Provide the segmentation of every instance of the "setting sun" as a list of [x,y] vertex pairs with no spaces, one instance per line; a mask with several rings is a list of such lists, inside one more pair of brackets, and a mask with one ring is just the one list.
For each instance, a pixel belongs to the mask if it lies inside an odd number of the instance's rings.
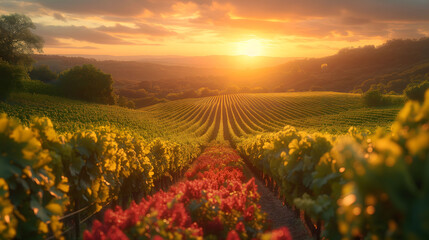
[[27,239],[101,240],[106,239],[236,239],[240,240],[356,239],[429,239],[429,0],[304,0],[46,0],[0,0],[0,240]]
[[237,44],[237,49],[236,54],[239,55],[256,56],[261,56],[263,53],[263,45],[261,41],[256,39],[252,39],[250,40],[239,42]]

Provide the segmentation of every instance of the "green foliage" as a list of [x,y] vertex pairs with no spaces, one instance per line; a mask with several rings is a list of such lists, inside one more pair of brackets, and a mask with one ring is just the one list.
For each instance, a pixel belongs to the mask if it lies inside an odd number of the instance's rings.
[[196,157],[199,152],[199,148],[195,146],[190,147],[172,142],[159,139],[149,142],[137,135],[107,127],[102,127],[89,131],[84,131],[73,134],[68,141],[71,148],[64,158],[65,174],[70,180],[71,185],[70,192],[72,201],[76,209],[95,202],[98,210],[112,200],[128,201],[130,199],[138,198],[136,194],[148,194],[153,186],[153,182],[164,176],[169,176],[189,166],[192,159]]
[[117,100],[117,105],[119,106],[128,108],[133,109],[135,108],[135,104],[132,100],[125,98],[127,97],[119,96]]
[[260,135],[250,138],[243,138],[237,145],[239,152],[247,158],[253,166],[260,170],[266,175],[271,177],[279,187],[280,194],[285,198],[287,203],[295,206],[305,211],[306,214],[316,221],[323,221],[324,225],[324,235],[332,239],[340,238],[336,224],[337,220],[336,215],[336,200],[340,195],[340,187],[343,183],[338,163],[334,160],[331,154],[333,143],[331,135],[311,134],[297,131],[294,127],[286,126],[282,131]]
[[375,107],[384,105],[386,102],[386,101],[383,95],[380,90],[374,89],[370,90],[369,90],[363,94],[363,100],[365,105],[371,107]]
[[96,68],[92,65],[84,65],[82,66],[76,66],[70,69],[63,72],[59,75],[59,87],[62,92],[65,96],[77,99],[82,100],[104,104],[115,104],[114,97],[113,89],[112,87],[113,81],[110,74],[106,74]]
[[175,100],[189,98],[196,98],[212,96],[216,96],[222,93],[227,93],[226,90],[221,92],[218,90],[213,90],[206,87],[202,87],[197,90],[189,90],[181,92],[169,93],[165,97],[169,100]]
[[[180,100],[148,107],[141,109],[156,117],[160,116],[168,126],[173,126],[184,131],[192,130],[199,136],[210,134],[212,119],[216,119],[214,129],[219,125],[219,130],[213,129],[218,133],[222,133],[225,140],[233,141],[242,136],[257,134],[266,131],[279,131],[286,125],[294,126],[300,130],[329,132],[330,133],[346,133],[350,126],[354,125],[360,128],[368,128],[373,131],[379,126],[387,127],[392,123],[400,109],[402,103],[396,103],[389,106],[369,109],[363,106],[361,97],[356,94],[345,94],[329,92],[305,92],[300,93],[256,94],[234,94],[198,99],[190,99]],[[388,96],[396,101],[404,99],[400,96]]]
[[354,239],[358,238],[373,239],[427,239],[429,235],[429,209],[427,203],[429,199],[429,90],[425,103],[408,102],[398,115],[390,133],[381,130],[372,136],[359,133],[356,128],[350,128],[348,136],[332,138],[328,135],[312,134],[298,132],[293,128],[287,127],[282,131],[244,139],[237,144],[239,151],[249,159],[250,163],[274,180],[288,203],[302,210],[315,221],[322,221],[324,225],[322,234],[330,239]]
[[100,127],[90,131],[83,131],[69,135],[67,149],[63,154],[64,175],[70,179],[70,196],[76,210],[77,208],[95,203],[98,210],[112,200],[126,201],[136,198],[136,194],[148,194],[153,186],[153,182],[164,176],[169,176],[187,167],[199,153],[199,147],[182,145],[172,142],[159,139],[149,142],[137,135],[127,132],[108,127]]
[[9,96],[12,91],[17,89],[21,86],[21,82],[25,79],[27,78],[27,76],[26,72],[23,68],[19,66],[15,66],[8,63],[0,60],[0,100],[4,100],[5,99]]
[[25,80],[21,82],[21,86],[20,90],[24,92],[35,94],[42,94],[49,95],[53,96],[58,95],[58,90],[56,86],[51,84],[45,83],[41,81],[37,80]]
[[55,133],[52,129],[52,124],[48,121],[42,119],[36,121],[35,126],[30,129],[25,128],[4,116],[0,116],[0,123],[0,209],[3,209],[1,213],[4,217],[0,221],[0,226],[3,226],[0,234],[1,238],[36,239],[42,239],[46,238],[49,230],[53,231],[56,236],[61,233],[59,227],[58,219],[63,213],[68,200],[66,194],[68,192],[67,179],[61,177],[61,171],[55,171],[60,163],[57,153],[49,151],[49,145],[54,143],[49,143],[43,144],[42,141],[55,142]]
[[399,114],[397,119],[393,125],[391,134],[380,130],[375,136],[366,138],[358,134],[351,139],[344,139],[337,147],[340,164],[344,165],[346,169],[344,175],[348,183],[343,186],[338,213],[341,233],[348,238],[358,237],[364,235],[370,238],[411,239],[429,239],[429,233],[429,177],[429,130],[428,126],[429,118],[429,91],[426,91],[426,102],[421,104],[416,102],[408,102]]
[[378,76],[373,77],[363,82],[358,86],[355,87],[355,89],[360,88],[365,89],[363,90],[374,88],[382,90],[384,92],[389,92],[393,91],[397,93],[402,93],[409,84],[416,82],[420,82],[423,80],[429,80],[429,63],[426,59],[423,63],[420,62],[410,66],[405,67],[401,66],[397,68],[392,72]]
[[407,99],[422,102],[425,100],[425,93],[428,88],[429,90],[429,81],[422,81],[424,82],[416,83],[412,83],[408,85],[404,91],[404,93]]
[[[218,133],[222,133],[224,140],[235,141],[240,137],[252,134],[258,134],[263,131],[277,131],[290,124],[300,130],[329,132],[334,134],[345,133],[352,124],[360,129],[367,128],[373,132],[378,126],[385,127],[390,126],[400,109],[400,105],[375,108],[364,108],[360,96],[355,94],[351,94],[324,92],[312,93],[253,94],[227,95],[196,99],[179,100],[147,107],[137,111],[115,106],[109,106],[77,101],[64,98],[43,95],[23,93],[13,93],[7,102],[0,102],[0,111],[19,119],[24,123],[29,123],[33,116],[45,116],[50,118],[59,132],[74,132],[84,129],[107,125],[137,133],[146,139],[150,140],[159,137],[177,142],[196,142],[200,143],[216,139]],[[400,96],[391,96],[396,99],[404,99]]]
[[107,126],[114,127],[121,130],[133,132],[148,140],[156,138],[160,138],[182,143],[202,143],[201,139],[196,138],[195,134],[191,131],[185,132],[171,124],[163,124],[164,119],[154,118],[151,113],[144,111],[140,111],[132,110],[116,106],[103,105],[78,101],[59,97],[21,92],[13,93],[6,102],[0,102],[0,112],[6,113],[10,116],[19,119],[24,125],[29,125],[34,117],[38,117],[45,116],[50,118],[54,124],[57,131],[61,133],[65,133],[76,132],[96,127]]
[[32,33],[31,29],[35,29],[35,26],[29,17],[20,14],[3,15],[0,16],[0,58],[12,64],[21,64],[29,67],[32,61],[31,55],[35,49],[39,52],[42,52],[43,43],[43,39],[39,36]]
[[56,238],[60,238],[63,224],[58,221],[65,211],[75,211],[87,206],[95,205],[95,211],[99,210],[114,199],[126,203],[150,192],[154,185],[154,181],[166,176],[169,177],[189,166],[191,162],[200,152],[198,145],[191,144],[185,145],[159,139],[149,142],[135,134],[108,127],[101,127],[95,128],[91,131],[81,131],[61,136],[57,134],[51,121],[47,118],[34,119],[28,129],[3,115],[0,119],[0,238],[37,239],[44,239],[50,231]]
[[34,80],[39,80],[47,83],[52,82],[57,79],[57,74],[50,70],[49,66],[47,65],[41,65],[39,66],[35,66],[29,73],[30,78]]
[[202,87],[197,90],[197,94],[199,97],[203,97],[214,96],[219,95],[219,90],[213,90],[206,87]]

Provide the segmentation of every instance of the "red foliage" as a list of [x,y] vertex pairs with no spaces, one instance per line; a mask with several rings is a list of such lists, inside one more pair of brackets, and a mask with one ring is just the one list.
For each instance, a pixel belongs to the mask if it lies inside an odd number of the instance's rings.
[[[253,178],[244,184],[243,162],[235,151],[230,148],[220,147],[210,147],[197,159],[193,167],[185,174],[187,180],[178,183],[171,187],[168,192],[161,191],[142,200],[139,204],[133,203],[126,211],[118,207],[114,210],[106,210],[104,217],[104,224],[94,220],[91,232],[85,231],[84,240],[142,238],[140,239],[171,238],[171,233],[186,239],[207,236],[211,236],[223,239],[259,238],[268,227],[265,217],[257,203],[259,199],[257,188]],[[284,228],[271,232],[272,239],[291,239],[288,230]]]
[[227,236],[226,240],[240,240],[240,238],[238,234],[235,230],[233,230],[229,232]]
[[272,231],[271,234],[271,240],[291,240],[292,238],[292,237],[289,231],[286,227],[283,227]]

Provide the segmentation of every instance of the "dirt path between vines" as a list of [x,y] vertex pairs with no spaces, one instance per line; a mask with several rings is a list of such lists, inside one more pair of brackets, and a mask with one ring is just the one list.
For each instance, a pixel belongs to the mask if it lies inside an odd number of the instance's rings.
[[302,239],[312,239],[309,234],[305,227],[300,218],[295,217],[294,213],[277,198],[258,178],[253,175],[251,171],[246,166],[246,170],[248,179],[255,177],[255,182],[258,187],[258,192],[261,197],[259,202],[263,211],[267,213],[267,218],[272,221],[273,229],[285,226],[289,229],[292,235],[293,239],[301,240]]

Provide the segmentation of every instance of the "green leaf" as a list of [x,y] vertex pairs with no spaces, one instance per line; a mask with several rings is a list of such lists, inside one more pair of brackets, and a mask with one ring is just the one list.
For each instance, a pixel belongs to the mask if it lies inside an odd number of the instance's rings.
[[7,162],[8,160],[5,158],[1,157],[0,160],[0,178],[8,179],[9,178],[15,174],[20,175],[21,173],[21,169]]
[[32,197],[30,202],[30,206],[37,217],[43,221],[44,222],[46,222],[50,220],[50,218],[47,213],[45,209],[38,200],[34,197]]
[[72,160],[70,167],[69,165],[70,174],[73,176],[78,176],[84,164],[84,162],[82,158],[80,157],[74,157]]

